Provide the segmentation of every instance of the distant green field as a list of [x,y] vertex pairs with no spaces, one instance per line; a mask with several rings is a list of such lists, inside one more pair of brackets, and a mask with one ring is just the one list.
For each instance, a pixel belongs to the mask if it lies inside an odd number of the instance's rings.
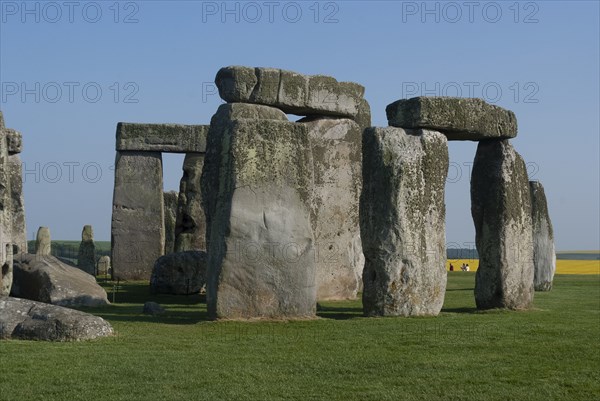
[[[51,243],[51,252],[54,256],[65,259],[73,263],[77,263],[78,253],[80,241],[64,240],[53,240]],[[110,256],[111,252],[111,245],[110,241],[95,241],[97,256],[98,257],[105,255]],[[28,243],[28,253],[35,253],[35,241],[31,239]]]
[[[437,318],[363,318],[360,301],[324,302],[316,320],[291,322],[208,322],[204,296],[154,296],[149,294],[147,283],[127,283],[116,294],[116,303],[108,307],[87,310],[110,320],[117,333],[115,337],[82,343],[50,343],[26,341],[5,341],[0,343],[0,400],[88,401],[206,400],[485,400],[494,401],[517,400],[577,400],[588,401],[600,399],[600,322],[600,276],[556,276],[553,291],[535,294],[534,309],[529,311],[477,311],[473,300],[474,273],[454,272],[448,274],[448,286],[443,310]],[[154,318],[141,313],[143,301],[156,300],[168,310],[164,316]],[[105,286],[112,300],[112,285],[106,282]]]
[[[76,260],[80,241],[65,240],[52,241],[53,254],[59,257]],[[561,251],[557,252],[557,259],[562,260],[600,260],[600,251],[595,251]],[[448,259],[478,259],[476,250],[472,249],[448,249]],[[106,255],[110,256],[111,245],[110,241],[95,241],[98,256]],[[28,241],[28,248],[30,253],[34,253],[35,241]]]

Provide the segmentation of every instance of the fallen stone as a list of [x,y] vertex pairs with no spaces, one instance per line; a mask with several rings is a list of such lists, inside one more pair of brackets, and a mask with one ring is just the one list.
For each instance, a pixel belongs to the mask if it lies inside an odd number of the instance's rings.
[[219,119],[227,108],[220,108],[211,123],[202,182],[203,198],[213,208],[206,214],[211,223],[207,283],[207,305],[210,318],[248,319],[255,318],[311,318],[315,316],[316,300],[314,238],[310,221],[310,207],[313,179],[311,150],[306,125],[276,120]]
[[183,175],[180,182],[180,190],[177,204],[175,234],[175,241],[174,252],[180,252],[194,250],[206,250],[206,218],[202,205],[201,176],[204,163],[204,154],[188,153],[185,157],[183,165]]
[[223,67],[217,74],[215,81],[220,95],[225,101],[233,103],[238,102],[260,104],[279,108],[286,113],[301,115],[323,115],[338,116],[354,118],[360,113],[364,92],[364,87],[358,84],[350,82],[339,82],[331,77],[319,75],[311,76],[298,74],[294,72],[270,68],[256,68],[237,66]]
[[186,251],[173,253],[160,257],[155,263],[150,282],[151,292],[157,294],[163,294],[186,295],[199,293],[206,283],[206,277],[207,257],[206,252],[198,251]]
[[173,152],[175,153],[205,152],[206,146],[206,139],[209,126],[205,125],[154,124],[122,123],[122,122],[117,125],[116,151],[123,151]]
[[19,298],[8,297],[0,299],[0,339],[10,339],[56,341],[69,341],[90,340],[113,335],[113,327],[103,319],[80,311]]
[[41,256],[50,255],[51,253],[51,241],[50,232],[48,227],[39,227],[36,238],[35,249],[37,255]]
[[534,287],[535,291],[550,291],[552,287],[553,279],[556,269],[556,253],[555,249],[553,229],[548,210],[548,206],[544,189],[542,185],[539,181],[530,181],[529,184],[531,200],[533,235]]
[[117,152],[115,167],[115,184],[113,198],[112,226],[111,230],[113,275],[115,279],[134,280],[146,280],[150,278],[154,262],[163,255],[165,242],[164,211],[162,160],[161,153],[151,152]]
[[365,129],[363,136],[363,186],[360,201],[360,225],[365,264],[363,275],[363,308],[366,316],[414,316],[437,315],[443,306],[447,277],[446,268],[444,187],[449,164],[448,157],[447,139],[439,132],[423,130],[414,131],[391,127],[377,128]]
[[165,242],[164,254],[173,253],[175,248],[175,235],[177,214],[178,200],[179,194],[174,191],[164,192],[164,198]]
[[479,98],[431,97],[415,97],[415,98],[399,100],[387,106],[386,110],[389,126],[405,128],[419,128],[432,129],[441,132],[447,136],[449,140],[471,140],[476,141],[493,138],[504,139],[516,137],[517,133],[517,121],[513,112],[487,103]]
[[533,258],[531,204],[526,166],[522,158],[514,149],[508,140],[488,140],[479,143],[473,167],[471,182],[471,209],[476,231],[476,245],[479,256],[479,266],[476,273],[475,290],[475,298],[478,309],[502,308],[515,309],[525,309],[531,306],[534,294],[533,282],[534,278]]
[[149,301],[144,304],[142,312],[149,315],[156,316],[164,314],[166,312],[164,308],[156,302]]
[[78,254],[78,260],[77,264],[78,268],[91,275],[94,276],[96,275],[96,250],[94,241],[93,236],[93,230],[91,225],[85,225],[82,231],[82,241],[80,242]]
[[362,182],[362,133],[359,125],[350,119],[328,118],[299,120],[307,126],[311,144],[314,175],[313,197],[311,207],[311,222],[315,237],[315,243],[318,251],[316,261],[317,300],[355,299],[362,282],[362,272],[364,264],[360,239],[359,216],[359,201]]
[[91,307],[105,306],[109,304],[106,292],[102,287],[97,284],[93,276],[75,267],[69,266],[52,256],[45,256],[29,254],[15,256],[13,284],[11,295],[15,297],[67,307],[78,307],[82,306]]

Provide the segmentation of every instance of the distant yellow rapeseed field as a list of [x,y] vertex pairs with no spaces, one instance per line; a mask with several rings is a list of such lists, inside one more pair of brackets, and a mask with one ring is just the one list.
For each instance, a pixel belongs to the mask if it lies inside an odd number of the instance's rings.
[[[557,265],[556,274],[600,274],[600,260],[557,260]],[[479,264],[479,259],[449,259],[446,264],[447,270],[449,270],[451,262],[454,267],[454,271],[461,271],[461,267],[463,263],[468,264],[470,271],[476,271]]]

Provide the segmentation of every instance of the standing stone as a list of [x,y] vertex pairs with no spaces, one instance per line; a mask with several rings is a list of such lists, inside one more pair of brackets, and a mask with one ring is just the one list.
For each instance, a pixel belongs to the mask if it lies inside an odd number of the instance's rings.
[[355,299],[362,281],[362,272],[364,264],[360,239],[359,216],[359,201],[362,182],[361,170],[362,166],[362,156],[361,145],[362,137],[360,125],[349,119],[325,118],[315,118],[299,120],[307,126],[312,148],[314,178],[313,197],[311,211],[311,221],[314,233],[317,252],[317,299],[322,300],[345,299]]
[[22,136],[17,130],[5,128],[2,114],[0,111],[0,296],[6,296],[10,293],[13,280],[13,255],[27,251],[22,175],[22,168],[19,154],[22,150]]
[[22,169],[22,163],[19,154],[13,154],[8,156],[8,160],[11,184],[11,197],[12,219],[13,253],[15,255],[28,252],[27,246],[26,231],[25,206],[23,192]]
[[13,239],[13,234],[12,232],[13,224],[11,198],[11,174],[9,162],[8,144],[6,131],[1,125],[0,130],[0,296],[9,296],[13,278],[13,249],[12,245]]
[[179,197],[177,205],[177,212],[175,234],[175,252],[179,252],[195,250],[206,250],[206,220],[204,210],[202,206],[201,177],[204,161],[204,154],[196,153],[188,153],[185,157],[183,165],[183,175],[180,182],[180,188]]
[[551,291],[553,279],[556,268],[556,255],[554,242],[553,227],[549,215],[546,197],[544,189],[542,185],[539,181],[530,181],[529,184],[531,198],[532,214],[533,236],[534,285],[535,291]]
[[444,191],[449,162],[448,158],[447,139],[440,132],[421,130],[406,130],[399,128],[367,128],[363,135],[363,186],[360,202],[360,225],[363,250],[365,257],[363,301],[364,314],[368,316],[411,316],[436,315],[440,312],[444,299],[446,284],[445,214]]
[[104,255],[99,258],[99,259],[97,263],[97,273],[100,277],[101,276],[109,274],[111,266],[110,260],[109,256]]
[[51,255],[51,241],[50,232],[48,227],[39,227],[37,234],[35,247],[35,251],[36,255],[42,256]]
[[93,235],[93,230],[91,225],[85,225],[82,231],[82,240],[80,243],[78,255],[78,262],[77,266],[82,270],[91,275],[96,276],[96,250]]
[[164,192],[164,202],[165,236],[165,245],[164,254],[174,253],[175,243],[175,236],[178,200],[178,193],[174,191]]
[[471,209],[476,231],[476,245],[479,256],[479,266],[476,274],[475,293],[476,304],[479,309],[501,308],[516,309],[530,308],[534,293],[533,283],[534,277],[533,258],[531,204],[526,167],[522,158],[514,149],[508,140],[487,140],[479,143],[475,158],[471,180]]
[[163,254],[165,241],[162,159],[161,153],[155,152],[135,152],[123,151],[117,153],[115,167],[115,179],[111,235],[113,274],[114,278],[137,280],[146,280],[150,278],[154,262]]
[[288,121],[287,115],[280,110],[272,107],[242,103],[232,103],[219,106],[218,110],[212,118],[207,139],[207,144],[204,164],[200,181],[201,183],[202,203],[206,221],[206,237],[207,244],[210,240],[211,236],[212,217],[215,213],[217,199],[219,190],[220,180],[220,170],[222,154],[222,147],[223,143],[222,136],[223,132],[229,130],[233,120],[267,120]]
[[[310,318],[315,316],[316,301],[314,239],[310,221],[310,205],[313,180],[311,150],[306,125],[271,119],[228,119],[238,106],[223,105],[213,118],[207,142],[207,154],[205,171],[210,179],[202,181],[203,194],[210,196],[206,201],[215,206],[209,214],[211,221],[207,286],[207,303],[209,316],[213,318]],[[241,109],[255,108],[257,114],[261,112],[260,106],[242,105]],[[211,153],[210,146],[215,146]]]

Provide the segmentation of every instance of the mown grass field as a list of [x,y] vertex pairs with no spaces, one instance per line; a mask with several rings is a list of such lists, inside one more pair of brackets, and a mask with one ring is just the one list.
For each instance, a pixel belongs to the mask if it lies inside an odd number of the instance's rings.
[[[202,297],[150,296],[146,283],[128,283],[116,295],[116,304],[105,308],[88,310],[109,319],[118,334],[112,338],[80,343],[51,343],[20,341],[0,341],[0,400],[271,400],[599,400],[600,393],[600,275],[557,275],[552,292],[535,294],[535,309],[523,312],[495,311],[477,312],[473,299],[474,273],[450,272],[443,312],[436,318],[362,318],[360,301],[324,302],[318,320],[298,322],[211,322],[206,320],[206,309]],[[166,315],[156,318],[141,314],[142,303],[148,300],[158,301],[168,310]]]

